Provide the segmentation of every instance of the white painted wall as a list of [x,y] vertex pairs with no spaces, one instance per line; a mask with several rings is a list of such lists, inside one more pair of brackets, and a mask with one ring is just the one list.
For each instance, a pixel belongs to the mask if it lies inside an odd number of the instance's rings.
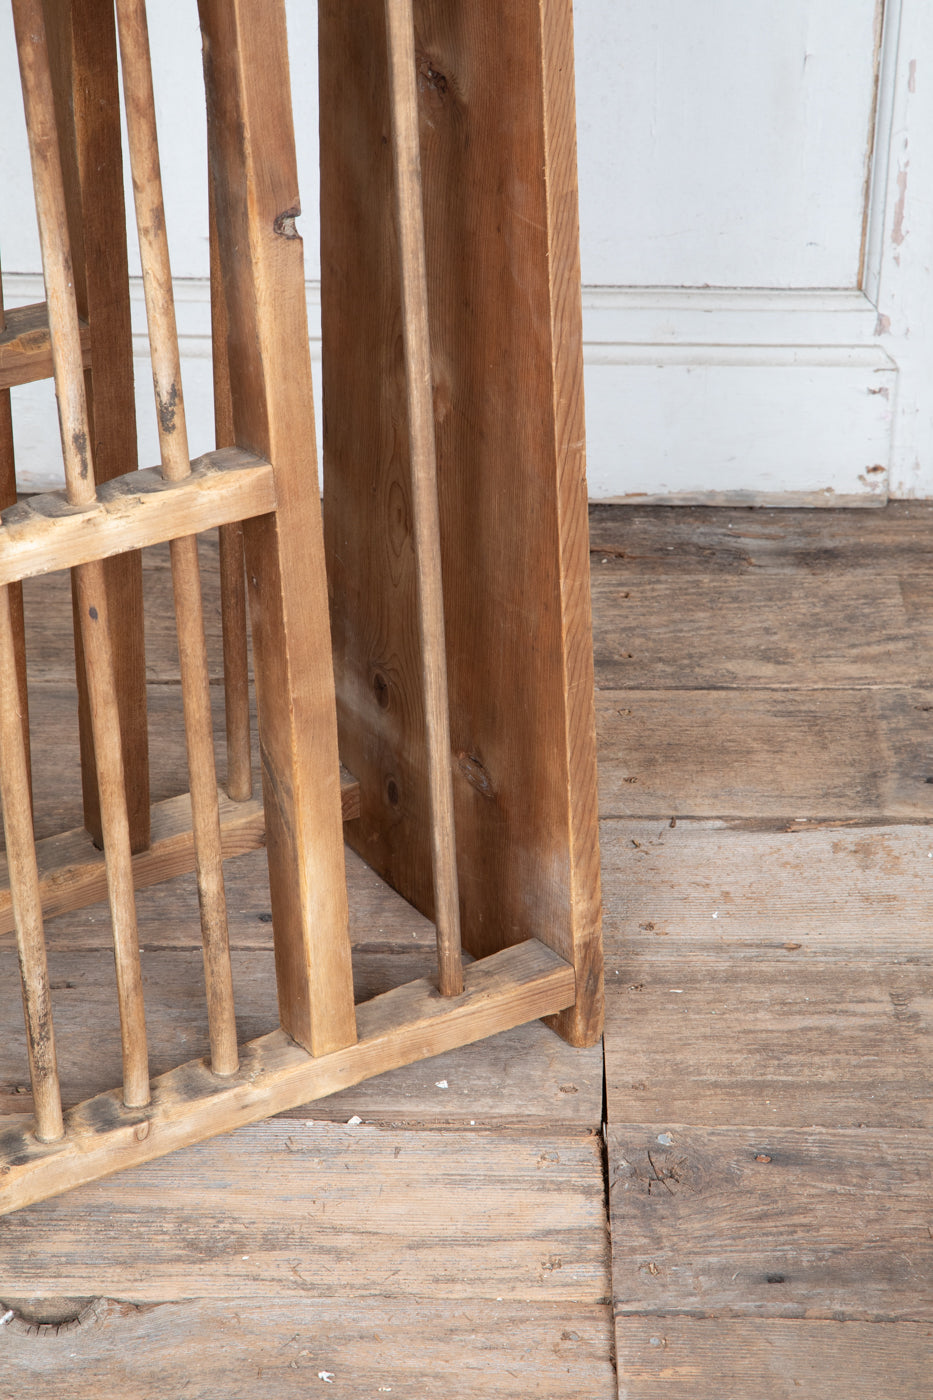
[[765,500],[778,504],[869,504],[893,496],[933,495],[933,277],[933,7],[920,0],[766,0],[652,0],[652,4],[576,0],[582,234],[591,494],[608,500]]
[[[916,0],[575,0],[587,406],[591,495],[604,499],[875,503],[894,495],[933,495],[933,6]],[[150,7],[167,206],[193,451],[210,446],[209,325],[199,38],[193,0],[161,0]],[[42,298],[10,12],[0,6],[0,248],[9,305]],[[313,344],[318,345],[315,5],[309,0],[287,0]],[[60,477],[49,384],[16,392],[19,471],[25,485]],[[142,460],[157,460],[140,294],[135,289]]]

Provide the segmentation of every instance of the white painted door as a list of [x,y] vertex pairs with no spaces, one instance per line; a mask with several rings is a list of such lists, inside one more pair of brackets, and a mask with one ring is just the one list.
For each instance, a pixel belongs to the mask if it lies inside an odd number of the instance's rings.
[[[892,495],[933,495],[933,7],[930,0],[575,0],[590,495],[602,499],[872,504]],[[199,37],[194,0],[160,0],[150,8],[163,164],[192,448],[211,446],[207,240]],[[0,4],[0,245],[9,305],[42,298],[41,281],[9,6]],[[319,354],[315,0],[287,0],[313,347]],[[52,485],[62,477],[50,384],[17,391],[18,473],[24,486]],[[134,285],[141,461],[152,464],[158,456],[138,280]]]
[[595,498],[668,501],[869,504],[895,496],[933,493],[933,6],[918,0],[575,0],[590,491]]

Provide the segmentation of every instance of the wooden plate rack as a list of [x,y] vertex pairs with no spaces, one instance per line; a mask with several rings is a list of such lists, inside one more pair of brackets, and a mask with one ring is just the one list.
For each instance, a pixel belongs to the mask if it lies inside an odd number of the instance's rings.
[[[190,461],[163,205],[144,0],[105,0],[13,0],[47,300],[0,323],[0,638],[0,779],[7,857],[0,930],[16,930],[35,1113],[0,1121],[0,1211],[7,1211],[540,1016],[579,1046],[600,1035],[602,1000],[592,663],[590,645],[570,0],[455,5],[448,0],[320,0],[325,452],[323,527],[320,508],[283,4],[278,0],[200,0],[208,123],[217,450]],[[75,602],[86,829],[34,840],[20,582],[51,570],[71,570]],[[111,912],[123,1050],[123,1086],[62,1109],[43,921],[107,896]],[[197,871],[211,1053],[150,1079],[134,891],[192,868]],[[437,924],[438,974],[354,1006],[343,840]],[[191,792],[149,808],[139,550],[169,541]],[[237,1044],[222,862],[264,842],[268,852],[280,1026],[255,1041]],[[159,467],[139,472],[124,427],[130,353],[125,249],[117,217],[99,218],[99,181],[119,170],[118,47],[162,455]],[[7,389],[52,371],[59,402],[66,489],[16,503]],[[216,783],[196,536],[220,528],[228,746],[226,793]],[[251,794],[243,561],[259,722],[262,801]]]

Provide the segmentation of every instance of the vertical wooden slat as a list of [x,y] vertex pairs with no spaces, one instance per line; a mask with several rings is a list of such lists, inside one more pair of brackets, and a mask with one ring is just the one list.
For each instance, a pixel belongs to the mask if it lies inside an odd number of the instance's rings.
[[559,670],[562,693],[562,751],[566,758],[562,775],[567,851],[567,910],[555,946],[575,967],[577,993],[574,1005],[548,1021],[571,1045],[592,1045],[602,1035],[604,1012],[601,873],[599,849],[594,667],[591,616],[588,501],[585,440],[583,340],[573,27],[573,0],[541,0],[540,15],[542,91],[542,136],[545,153],[545,193],[547,226],[548,320],[551,372],[548,380],[550,451],[555,493],[560,625]]
[[432,375],[426,274],[412,0],[385,0],[389,87],[395,169],[395,205],[397,214],[413,523],[423,681],[427,771],[429,796],[434,904],[439,966],[439,987],[443,995],[459,995],[463,988],[446,659]]
[[208,139],[228,324],[228,345],[236,443],[259,451],[275,468],[277,513],[244,523],[280,1016],[285,1031],[317,1056],[356,1042],[330,638],[318,490],[302,245],[293,224],[299,210],[294,144],[290,113],[284,7],[278,0],[199,0],[208,104]]
[[[31,803],[31,765],[25,637],[22,584],[9,585],[9,605],[12,621],[15,664],[22,720],[28,783]],[[11,396],[10,389],[0,390],[0,511],[17,502]],[[2,282],[2,270],[0,270],[0,332],[6,326]]]
[[[237,1068],[238,1054],[224,886],[219,810],[213,744],[209,681],[196,536],[172,539],[170,547],[195,845],[212,1063],[215,1074],[232,1074]],[[169,480],[181,481],[191,473],[157,139],[145,0],[116,0],[129,149],[144,286],[163,475]]]
[[37,1137],[42,1141],[55,1141],[64,1134],[41,906],[24,735],[17,676],[14,627],[8,586],[0,588],[0,781],[7,860],[21,974]]
[[[68,500],[75,507],[94,503],[95,487],[74,281],[43,13],[40,0],[14,0],[13,8],[43,265]],[[125,1103],[133,1108],[149,1102],[148,1062],[122,749],[103,566],[99,560],[74,570],[77,608],[86,664],[115,954],[122,1037]]]
[[[91,363],[84,375],[95,479],[98,484],[134,469],[137,463],[136,423],[115,28],[112,0],[43,0],[53,84],[78,315],[88,321]],[[148,848],[150,824],[149,767],[141,557],[136,551],[105,560],[104,571],[111,611],[121,622],[111,638],[127,785],[127,806],[133,852]],[[85,824],[98,845],[102,840],[93,740],[78,617],[75,611],[75,636]]]
[[[227,760],[227,792],[233,801],[247,801],[252,795],[252,785],[246,604],[243,535],[242,524],[234,523],[220,527],[218,532]],[[214,207],[213,182],[209,179],[210,272],[215,440],[218,448],[231,446],[235,443],[227,350],[227,326]]]
[[[586,554],[587,528],[574,140],[571,0],[414,0],[421,146],[460,899],[464,947],[477,957],[534,935],[575,965],[579,1000],[557,1027],[573,1043],[591,1043],[600,1033],[602,1010],[594,710]],[[319,0],[324,421],[324,506],[342,758],[361,784],[361,817],[347,828],[348,840],[373,867],[430,917],[433,911],[428,789],[417,633],[404,371],[389,129],[384,0]]]

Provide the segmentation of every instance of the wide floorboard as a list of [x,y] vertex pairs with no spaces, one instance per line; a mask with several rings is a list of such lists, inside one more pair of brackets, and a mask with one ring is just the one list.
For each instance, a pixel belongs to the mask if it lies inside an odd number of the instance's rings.
[[[933,1036],[933,547],[933,506],[903,503],[872,512],[594,507],[591,518],[607,983],[606,1051],[572,1052],[540,1024],[392,1073],[295,1112],[18,1213],[0,1224],[0,1397],[186,1396],[225,1400],[310,1395],[577,1400],[914,1400],[925,1394],[933,1334]],[[53,578],[27,587],[37,827],[43,836],[81,822],[67,580]],[[48,932],[66,1097],[71,1102],[116,1082],[120,1061],[106,908],[100,905],[52,920]],[[160,1065],[201,1053],[205,1040],[195,884],[186,876],[140,896],[140,929],[154,1059]],[[423,974],[432,960],[433,929],[349,856],[352,933],[360,998]],[[226,867],[241,1034],[260,1035],[273,1021],[269,903],[262,851]],[[153,796],[163,799],[185,787],[177,668],[165,551],[146,559],[150,726],[159,757]],[[30,1108],[13,943],[0,937],[1,1112]],[[218,736],[222,731],[218,610],[209,590],[207,612]],[[213,590],[215,546],[203,542],[203,572]]]

